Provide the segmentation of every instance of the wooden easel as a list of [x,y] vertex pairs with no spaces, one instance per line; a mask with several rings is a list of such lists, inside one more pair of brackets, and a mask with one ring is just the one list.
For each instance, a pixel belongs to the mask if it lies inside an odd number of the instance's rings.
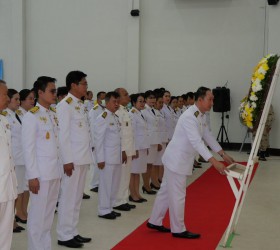
[[[242,165],[235,163],[227,167],[229,171],[227,178],[234,194],[236,200],[232,215],[228,226],[225,235],[223,243],[223,247],[230,247],[235,234],[237,225],[246,195],[248,188],[252,175],[254,165],[258,160],[257,155],[260,143],[265,125],[267,118],[272,99],[275,89],[279,75],[280,69],[280,58],[277,63],[273,78],[270,87],[265,104],[260,121],[252,147],[246,167]],[[239,189],[236,184],[234,179],[237,179],[240,185]]]

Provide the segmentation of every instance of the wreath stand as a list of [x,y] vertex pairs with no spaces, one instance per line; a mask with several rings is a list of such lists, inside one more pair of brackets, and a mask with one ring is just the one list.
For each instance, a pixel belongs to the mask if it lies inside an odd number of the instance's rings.
[[[280,70],[280,59],[278,59],[276,67],[272,81],[269,90],[267,97],[262,114],[256,134],[249,157],[248,161],[246,166],[240,164],[234,163],[228,166],[227,168],[229,171],[227,174],[227,178],[234,194],[236,200],[232,215],[228,226],[225,235],[223,243],[223,247],[231,247],[231,243],[233,239],[236,234],[236,228],[246,195],[248,188],[252,175],[254,165],[258,160],[257,155],[260,143],[268,114],[271,103],[272,98],[274,93]],[[239,189],[236,184],[234,179],[238,180],[239,184]]]

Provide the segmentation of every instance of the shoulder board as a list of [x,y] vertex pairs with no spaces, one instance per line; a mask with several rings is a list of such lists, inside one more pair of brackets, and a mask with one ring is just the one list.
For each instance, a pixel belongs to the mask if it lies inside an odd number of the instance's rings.
[[104,112],[102,115],[103,118],[105,119],[107,115],[107,112]]
[[17,115],[23,115],[21,110],[17,109],[16,112]]
[[56,108],[52,107],[50,107],[50,110],[56,113]]
[[2,111],[0,114],[4,116],[7,116],[8,112],[6,111]]
[[70,97],[69,96],[66,100],[66,101],[69,105],[72,101],[72,98]]
[[100,105],[96,105],[92,108],[95,110],[99,108],[97,107]]
[[36,106],[32,108],[28,111],[30,112],[34,114],[34,113],[38,112],[40,108],[37,106]]
[[194,114],[195,117],[198,117],[199,113],[199,111],[196,111]]
[[131,112],[134,113],[137,111],[134,109],[132,109]]

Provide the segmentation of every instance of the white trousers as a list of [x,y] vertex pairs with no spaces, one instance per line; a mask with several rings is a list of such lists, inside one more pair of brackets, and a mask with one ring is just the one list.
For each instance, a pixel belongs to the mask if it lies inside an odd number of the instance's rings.
[[98,215],[104,215],[112,212],[112,208],[115,203],[117,195],[119,188],[121,177],[121,169],[122,165],[120,164],[106,164],[105,162],[105,167],[101,170],[99,170],[99,181],[98,202]]
[[132,156],[129,156],[128,155],[126,164],[122,164],[121,171],[121,178],[119,188],[116,199],[115,204],[114,202],[113,207],[120,206],[120,205],[128,203],[129,190],[129,186],[130,180],[131,172]]
[[10,200],[12,201],[2,202],[0,204],[0,246],[1,250],[9,250],[11,249],[11,245],[13,232],[14,210],[14,200]]
[[79,216],[82,199],[85,186],[86,174],[89,167],[89,164],[85,165],[74,165],[74,170],[71,176],[69,178],[67,175],[63,174],[61,185],[61,191],[58,209],[58,213],[57,232],[58,240],[62,241],[66,241],[71,239],[75,236],[79,234],[77,229],[77,225],[79,220]]
[[178,174],[169,170],[169,169],[165,167],[164,172],[163,182],[161,183],[161,187],[157,194],[154,204],[151,216],[149,220],[150,223],[161,226],[166,213],[168,208],[169,210],[170,221],[171,227],[171,233],[180,233],[186,231],[184,220],[185,205],[186,191],[186,184],[187,176]]
[[90,183],[90,189],[94,188],[99,186],[99,170],[97,166],[97,164],[93,164],[93,174],[92,179]]
[[28,214],[27,230],[28,240],[28,250],[51,250],[51,229],[53,221],[56,204],[58,197],[59,190],[60,186],[60,179],[53,179],[55,180],[44,181],[40,181],[40,188],[37,195],[30,192],[30,206]]

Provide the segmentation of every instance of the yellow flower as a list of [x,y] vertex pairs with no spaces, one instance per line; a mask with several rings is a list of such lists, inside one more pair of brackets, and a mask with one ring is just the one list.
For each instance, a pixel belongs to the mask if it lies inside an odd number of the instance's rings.
[[265,71],[267,71],[269,68],[267,63],[264,63],[266,64],[262,64],[264,65],[262,66]]

